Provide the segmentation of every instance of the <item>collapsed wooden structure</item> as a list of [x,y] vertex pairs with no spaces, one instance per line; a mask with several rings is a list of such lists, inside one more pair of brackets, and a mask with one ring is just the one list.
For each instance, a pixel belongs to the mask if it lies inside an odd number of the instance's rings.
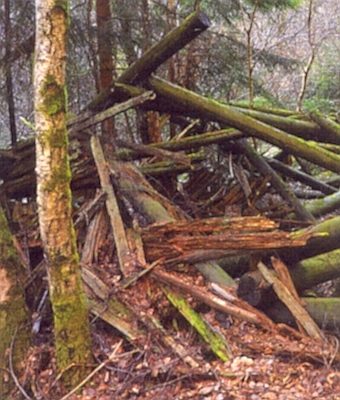
[[[334,328],[339,325],[338,309],[339,299],[305,299],[303,307],[296,292],[328,280],[340,277],[340,217],[336,216],[322,220],[323,216],[339,209],[340,135],[340,126],[332,120],[315,112],[309,115],[279,110],[255,110],[214,101],[152,75],[161,64],[210,26],[209,19],[201,12],[196,12],[145,54],[87,106],[86,110],[68,121],[70,133],[70,156],[73,175],[72,187],[78,208],[75,212],[75,224],[78,234],[83,276],[91,312],[115,327],[132,341],[151,326],[163,333],[163,328],[146,315],[136,315],[91,268],[105,244],[108,248],[107,239],[112,232],[115,251],[109,259],[117,258],[121,273],[120,289],[130,290],[143,276],[150,276],[157,282],[168,299],[200,334],[218,357],[225,361],[231,357],[226,339],[217,334],[190,306],[185,295],[234,317],[243,319],[266,329],[280,329],[264,314],[252,306],[264,307],[268,298],[278,298],[290,311],[286,317],[290,322],[293,316],[301,332],[315,339],[324,340],[323,334],[305,309],[309,311],[319,325]],[[184,124],[182,132],[176,140],[142,145],[115,139],[116,149],[103,149],[99,139],[93,132],[92,127],[131,108],[167,114],[172,121]],[[19,199],[35,197],[35,161],[34,140],[30,139],[12,150],[1,150],[0,191],[9,219],[14,221],[12,200],[16,199],[17,221],[22,221],[27,208]],[[287,153],[333,173],[325,182],[310,174],[296,170],[281,161]],[[180,265],[193,265],[206,279],[205,283],[197,286],[172,269]],[[304,205],[282,178],[298,181],[318,198]],[[281,157],[263,158],[247,138],[259,139],[282,150]],[[163,340],[191,365],[195,366],[197,361],[186,356],[181,346],[164,334]],[[227,160],[227,168],[221,169],[215,154],[210,160],[212,148]],[[212,130],[204,132],[197,130],[198,119],[203,127],[208,121]],[[31,274],[28,284],[41,273],[43,267],[37,267]],[[159,184],[153,187],[144,176],[157,178]],[[238,296],[248,302],[237,299],[235,277],[240,277]],[[149,160],[137,168],[132,160]],[[144,328],[136,327],[135,318],[144,322]],[[187,173],[188,182],[180,180],[183,173]],[[275,274],[269,272],[266,264],[275,268]]]

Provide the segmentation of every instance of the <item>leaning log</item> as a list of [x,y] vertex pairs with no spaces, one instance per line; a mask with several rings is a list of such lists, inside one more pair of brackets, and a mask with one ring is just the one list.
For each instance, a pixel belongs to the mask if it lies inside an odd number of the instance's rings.
[[280,177],[271,167],[261,155],[248,143],[246,139],[240,139],[236,144],[246,155],[249,160],[256,168],[265,179],[268,175],[270,178],[270,183],[274,188],[289,205],[293,207],[298,218],[308,221],[313,221],[315,220],[312,214],[305,209],[302,204],[299,200],[290,189],[286,186],[284,182]]
[[320,191],[325,194],[331,194],[337,192],[338,190],[337,188],[329,184],[325,183],[302,171],[293,168],[273,158],[266,158],[267,163],[274,169],[282,174],[295,180],[305,184],[311,187],[312,189]]
[[329,135],[325,136],[317,123],[298,119],[296,115],[292,119],[287,116],[276,115],[272,113],[268,112],[260,111],[238,107],[232,106],[234,110],[240,112],[253,118],[259,121],[263,122],[286,132],[302,138],[306,140],[311,140],[327,142],[334,143],[338,143],[333,141],[333,136]]
[[[196,11],[185,19],[179,26],[171,31],[161,40],[147,51],[135,62],[117,79],[117,83],[131,84],[135,85],[149,77],[151,73],[156,71],[156,69],[185,46],[208,28],[210,27],[210,22],[207,16],[202,11]],[[88,110],[100,110],[107,108],[108,104],[112,104],[111,99],[114,88],[114,83],[101,92],[87,107]]]
[[[142,215],[145,223],[149,224],[157,222],[171,222],[177,219],[183,219],[182,213],[154,189],[146,180],[136,167],[128,163],[118,162],[106,155],[111,171],[112,178],[120,192],[132,206],[136,210]],[[216,263],[212,261],[208,262],[199,262],[199,259],[194,265],[209,281],[231,286],[235,285],[233,279]]]
[[323,149],[315,143],[311,143],[302,139],[247,116],[233,109],[229,106],[210,99],[206,98],[188,90],[167,82],[159,78],[154,77],[149,80],[150,87],[155,91],[158,101],[167,100],[168,104],[168,109],[194,117],[204,118],[222,123],[240,130],[249,135],[265,141],[285,150],[296,156],[300,157],[325,168],[335,172],[340,172],[340,156],[329,151]]

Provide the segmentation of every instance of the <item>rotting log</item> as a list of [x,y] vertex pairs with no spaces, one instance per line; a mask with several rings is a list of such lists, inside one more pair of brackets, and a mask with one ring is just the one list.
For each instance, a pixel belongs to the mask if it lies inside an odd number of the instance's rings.
[[319,217],[327,214],[339,209],[340,207],[340,191],[338,191],[325,197],[321,199],[316,199],[309,201],[308,200],[305,204],[306,209],[313,215],[317,217]]
[[103,111],[99,113],[95,114],[89,111],[82,112],[78,116],[71,118],[67,121],[67,126],[69,130],[70,128],[69,134],[72,134],[72,131],[82,131],[92,126],[100,123],[131,108],[140,106],[144,103],[149,101],[155,99],[155,94],[151,91],[142,91],[142,92],[131,97],[122,102],[111,107],[107,108]]
[[187,155],[166,150],[159,147],[150,146],[142,144],[133,143],[120,140],[116,140],[116,144],[121,147],[124,147],[130,149],[139,154],[143,156],[148,156],[155,157],[166,160],[170,160],[179,164],[180,165],[184,165],[190,168],[190,159]]
[[260,111],[249,109],[239,107],[231,106],[235,111],[241,112],[245,115],[247,115],[259,121],[263,122],[286,132],[302,138],[306,140],[311,140],[328,142],[333,143],[339,143],[333,141],[333,136],[323,135],[324,133],[318,124],[314,122],[302,120],[285,116],[277,115],[268,112]]
[[[305,304],[306,310],[320,327],[320,328],[338,331],[340,327],[340,315],[339,311],[340,307],[340,298],[335,297],[333,298],[325,298],[303,297],[300,300]],[[265,311],[276,323],[284,323],[290,325],[294,325],[294,318],[286,307],[281,302],[275,302]]]
[[292,252],[290,249],[281,251],[279,253],[284,260],[291,265],[296,263],[304,259],[310,258],[320,254],[326,253],[340,248],[340,215],[332,218],[327,219],[305,229],[302,229],[293,233],[297,236],[303,234],[307,231],[313,234],[304,247],[297,249]]
[[249,322],[266,329],[275,329],[275,326],[270,319],[256,309],[253,308],[246,303],[235,297],[231,302],[231,299],[224,299],[211,293],[207,288],[197,288],[193,285],[168,273],[158,270],[152,272],[152,276],[159,281],[168,285],[178,288],[181,292],[185,293],[215,309],[238,318]]
[[[232,140],[242,138],[244,137],[244,134],[237,130],[233,129],[226,129],[217,131],[207,132],[202,134],[179,139],[175,141],[171,141],[151,144],[147,146],[153,148],[158,148],[170,151],[174,151],[189,150],[197,148],[203,146],[208,146],[212,144],[223,143]],[[139,157],[136,151],[130,150],[118,150],[115,154],[119,160],[129,160],[138,159]]]
[[[331,252],[340,248],[340,215],[332,218],[327,219],[309,227],[295,231],[292,235],[297,237],[301,234],[304,235],[308,232],[312,235],[308,240],[306,245],[302,247],[296,247],[292,250],[291,248],[279,249],[277,252],[279,256],[288,266],[292,267],[302,260],[309,259],[318,255]],[[250,262],[249,256],[243,255],[228,259],[224,259],[219,261],[223,267],[225,269],[234,276],[241,276],[236,272],[240,270],[240,274],[244,273],[248,270]]]
[[169,109],[181,113],[197,118],[198,117],[222,123],[235,128],[249,135],[265,141],[285,150],[298,157],[303,158],[315,164],[335,172],[340,172],[340,156],[324,149],[314,143],[309,142],[245,115],[240,112],[236,111],[229,106],[207,98],[173,84],[171,84],[157,77],[149,78],[149,86],[155,91],[158,100],[167,100],[169,105]]
[[159,320],[148,313],[143,313],[145,314],[140,316],[141,321],[148,327],[149,331],[155,334],[156,332],[161,335],[162,340],[168,347],[172,349],[173,353],[178,355],[181,358],[192,368],[197,368],[200,364],[189,354],[187,349],[180,343],[180,339],[170,336]]
[[213,329],[210,324],[206,323],[206,322],[202,316],[191,308],[184,297],[174,291],[168,286],[162,285],[161,289],[165,293],[167,297],[174,307],[176,307],[183,317],[189,322],[192,327],[196,329],[204,340],[215,354],[218,357],[224,362],[228,361],[232,358],[232,354],[229,346],[227,342],[225,337],[219,332]]
[[261,261],[258,265],[258,268],[265,280],[270,284],[280,300],[289,309],[294,317],[297,321],[302,326],[304,330],[311,338],[316,339],[320,339],[325,340],[324,336],[317,325],[313,320],[305,309],[304,309],[299,301],[276,276],[275,277]]
[[293,280],[296,287],[299,291],[307,289],[320,283],[340,277],[340,249],[337,249],[330,252],[318,255],[314,257],[303,260],[295,265],[290,271]]
[[110,180],[110,175],[102,148],[98,136],[95,135],[91,137],[91,146],[92,152],[96,165],[102,188],[106,195],[106,208],[110,219],[112,231],[116,248],[120,269],[125,277],[129,275],[133,269],[134,265],[134,258],[130,251],[126,235],[123,221],[120,212],[116,195]]
[[[340,277],[340,250],[338,249],[331,252],[323,254],[304,260],[290,268],[289,272],[296,288],[299,292],[312,287],[318,284]],[[273,301],[273,293],[270,285],[263,284],[263,280],[259,271],[252,271],[243,275],[240,279],[238,291],[240,297],[254,306],[262,306],[267,303],[271,304]]]
[[141,328],[137,328],[136,321],[136,317],[129,308],[120,301],[111,291],[109,287],[89,269],[84,266],[82,266],[81,272],[83,281],[85,285],[84,288],[88,301],[89,308],[92,313],[105,321],[125,335],[128,339],[133,340],[137,338],[141,334],[146,332]]
[[310,113],[311,118],[321,127],[324,137],[324,142],[334,143],[339,145],[340,143],[340,125],[324,115],[320,112],[316,110],[315,110]]
[[304,246],[309,238],[309,234],[299,237],[290,233],[277,230],[277,224],[265,218],[259,217],[245,217],[241,218],[217,218],[203,219],[196,221],[184,221],[154,224],[141,229],[141,233],[147,259],[151,262],[161,258],[163,254],[167,256],[163,263],[171,265],[185,262],[192,264],[199,261],[208,261],[215,260],[227,255],[242,254],[247,252],[275,250],[281,248]]
[[[179,219],[183,219],[182,213],[167,200],[162,196],[147,182],[142,174],[133,165],[116,161],[107,156],[108,161],[110,166],[113,180],[119,189],[120,193],[131,203],[134,209],[140,213],[148,224],[156,222],[170,222]],[[214,262],[210,261],[209,263],[201,262],[195,263],[195,267],[210,281],[214,281],[229,286],[235,284],[232,278],[230,278],[226,272]]]
[[200,163],[206,159],[206,155],[202,153],[194,153],[192,154],[187,154],[186,157],[188,157],[190,161],[190,166],[182,163],[179,164],[174,162],[168,161],[153,162],[149,164],[141,165],[139,166],[139,170],[146,176],[151,176],[155,177],[159,176],[164,179],[171,174],[177,176],[182,173],[187,172],[191,172],[196,170],[200,167]]
[[209,28],[211,24],[207,15],[200,11],[196,11],[190,15],[177,27],[171,31],[162,39],[148,50],[134,63],[124,72],[119,77],[117,81],[121,83],[136,84],[149,77],[151,73],[156,71],[157,68],[198,36],[208,28]]

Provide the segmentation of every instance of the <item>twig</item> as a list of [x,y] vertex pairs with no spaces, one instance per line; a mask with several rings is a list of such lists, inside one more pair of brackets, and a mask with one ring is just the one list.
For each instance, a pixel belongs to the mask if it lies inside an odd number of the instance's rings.
[[164,259],[163,260],[159,259],[160,260],[157,260],[144,269],[139,273],[128,278],[123,282],[123,288],[126,289],[132,284],[152,270],[155,267],[161,263]]
[[84,130],[94,125],[104,121],[111,117],[121,113],[129,109],[140,105],[149,100],[155,99],[155,94],[151,91],[146,91],[140,95],[126,101],[122,103],[117,104],[103,111],[98,114],[93,116],[89,116],[89,114],[85,113],[86,120],[80,123],[77,122],[77,116],[74,120],[68,121],[68,126],[75,123],[75,126],[72,126],[71,132]]
[[15,339],[17,335],[18,331],[18,329],[16,329],[13,336],[10,344],[9,363],[9,368],[10,374],[15,384],[23,395],[27,400],[33,400],[26,392],[19,382],[15,374],[13,366],[13,357],[12,359],[14,345]]
[[81,387],[87,383],[91,378],[107,364],[113,360],[119,348],[122,344],[124,340],[120,340],[116,345],[110,356],[98,366],[82,381],[74,388],[67,394],[60,399],[61,400],[65,400],[67,399],[73,394]]

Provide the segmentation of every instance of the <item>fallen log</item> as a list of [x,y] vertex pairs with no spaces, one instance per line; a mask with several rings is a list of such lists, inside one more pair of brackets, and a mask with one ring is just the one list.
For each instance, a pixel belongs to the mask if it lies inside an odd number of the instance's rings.
[[340,248],[340,215],[332,218],[327,219],[307,228],[295,232],[295,235],[303,234],[307,231],[313,234],[304,247],[292,252],[288,250],[279,251],[280,256],[290,265],[292,265],[304,259],[310,258],[320,254],[326,253]]
[[336,144],[340,144],[340,125],[316,110],[315,110],[310,113],[311,118],[322,128],[323,133],[325,136],[324,142],[327,142]]
[[91,136],[91,146],[92,152],[96,165],[102,189],[106,196],[106,207],[110,220],[120,268],[121,271],[124,276],[128,276],[133,269],[134,263],[134,258],[130,251],[127,239],[125,232],[124,223],[121,216],[116,195],[110,180],[110,176],[102,147],[101,146],[98,136]]
[[286,132],[302,138],[306,140],[312,140],[333,143],[338,143],[333,141],[333,136],[329,135],[323,136],[324,133],[318,124],[312,121],[307,121],[298,119],[298,117],[295,113],[294,118],[288,116],[276,115],[270,112],[260,111],[244,108],[232,106],[235,111],[241,112],[245,115],[247,115],[257,120],[265,123]]
[[[340,306],[340,298],[325,298],[303,297],[300,300],[305,304],[306,310],[317,324],[324,330],[329,329],[329,330],[338,332],[340,325],[340,316],[339,312]],[[277,323],[284,323],[291,326],[294,325],[294,318],[287,308],[280,302],[276,302],[266,311],[267,315]]]
[[309,201],[308,200],[305,204],[306,209],[310,213],[316,217],[320,217],[330,213],[339,209],[340,209],[340,191],[336,192],[331,194],[325,197],[320,199],[316,199]]
[[[147,225],[155,222],[171,222],[177,219],[183,219],[182,213],[167,200],[162,196],[147,182],[142,174],[133,165],[126,163],[118,162],[106,155],[110,167],[113,180],[121,194],[125,197],[132,206],[134,210],[138,211],[143,217]],[[225,271],[212,261],[208,262],[195,263],[195,267],[210,281],[214,281],[228,286],[235,285],[234,281],[228,275]]]
[[[293,252],[291,248],[282,249],[276,250],[281,259],[291,268],[301,261],[307,259],[311,259],[318,255],[331,252],[336,249],[340,248],[340,216],[339,216],[322,221],[319,223],[295,232],[293,235],[299,236],[301,234],[311,233],[312,235],[308,240],[306,245],[302,247],[295,247]],[[232,276],[241,276],[248,272],[250,263],[250,256],[244,254],[238,256],[225,258],[218,260],[219,264]],[[249,275],[250,280],[256,279],[251,272]],[[252,291],[256,291],[255,287],[258,283],[255,283]],[[261,255],[265,258],[265,253]],[[248,284],[253,285],[250,281]]]
[[336,172],[340,172],[340,156],[324,149],[317,145],[296,137],[283,131],[245,115],[240,112],[236,111],[229,106],[207,98],[173,84],[171,84],[159,78],[154,77],[149,80],[149,86],[155,91],[158,100],[167,100],[169,110],[191,116],[195,118],[200,118],[204,117],[208,120],[219,122],[235,128],[249,135],[265,141],[285,150],[298,157],[304,158],[309,161],[332,171]]
[[266,158],[267,163],[274,169],[279,172],[285,176],[295,179],[293,180],[299,181],[309,186],[313,189],[318,190],[326,194],[331,194],[337,192],[338,190],[337,188],[321,181],[301,171],[295,169],[277,160],[273,159]]
[[293,207],[298,218],[308,221],[313,221],[315,220],[313,216],[303,205],[289,188],[287,188],[283,181],[276,173],[267,163],[260,155],[260,154],[253,149],[247,141],[246,139],[241,139],[235,143],[246,155],[249,160],[256,168],[264,178],[268,176],[271,184],[284,200]]
[[[319,255],[302,261],[290,269],[290,274],[296,288],[301,293],[304,289],[309,289],[318,284],[340,277],[340,250],[338,249],[331,252]],[[240,279],[238,289],[238,296],[253,306],[261,306],[273,303],[274,296],[270,286],[263,283],[262,277],[259,271],[252,271],[243,275]]]
[[325,340],[324,336],[317,325],[306,311],[302,306],[298,299],[296,299],[283,283],[275,276],[271,273],[267,267],[261,262],[258,265],[259,270],[266,281],[270,284],[280,300],[288,308],[298,322],[303,328],[310,337],[314,339],[320,339]]
[[233,358],[229,345],[225,337],[220,333],[212,328],[210,324],[205,321],[204,318],[191,308],[184,297],[174,291],[167,285],[163,285],[162,290],[166,295],[170,302],[178,309],[181,314],[190,324],[194,328],[195,328],[211,349],[221,360],[225,362]]
[[242,254],[246,252],[265,251],[305,245],[308,239],[309,234],[299,237],[287,232],[279,231],[277,224],[265,218],[257,217],[243,217],[241,218],[219,218],[203,219],[195,221],[183,221],[153,224],[141,229],[141,234],[147,260],[152,262],[164,256],[164,264],[171,265],[185,262],[191,263],[214,260],[229,255]]

